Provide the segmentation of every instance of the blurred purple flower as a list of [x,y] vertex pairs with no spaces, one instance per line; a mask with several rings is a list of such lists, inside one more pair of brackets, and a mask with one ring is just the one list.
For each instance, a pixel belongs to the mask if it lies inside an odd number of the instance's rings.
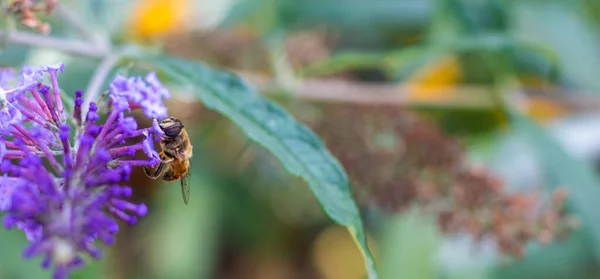
[[145,81],[140,77],[129,77],[129,78],[119,75],[114,79],[110,86],[111,97],[114,105],[122,108],[131,106],[136,108],[141,107],[145,115],[151,118],[156,118],[160,119],[168,117],[167,110],[163,103],[163,99],[170,98],[170,94],[167,88],[162,85],[156,77],[155,73],[151,73],[146,76]]
[[[118,185],[128,180],[133,166],[153,166],[161,162],[154,148],[153,136],[160,137],[162,133],[155,120],[150,128],[139,128],[135,118],[125,116],[125,112],[130,110],[129,103],[138,104],[150,117],[166,117],[167,112],[161,99],[168,96],[168,92],[152,74],[148,76],[149,87],[139,78],[116,77],[111,85],[110,102],[91,103],[86,117],[81,116],[82,92],[77,90],[72,113],[66,113],[60,95],[57,74],[65,70],[62,64],[36,68],[24,68],[13,88],[0,88],[0,175],[0,211],[5,211],[4,224],[7,228],[17,228],[23,230],[31,243],[24,251],[25,258],[43,255],[42,268],[54,267],[54,278],[65,278],[71,270],[83,265],[83,255],[87,254],[96,259],[101,258],[102,250],[96,246],[97,239],[108,245],[112,244],[119,227],[116,219],[121,219],[131,225],[148,212],[145,204],[135,204],[126,200],[132,193],[131,188]],[[99,123],[98,106],[105,106],[109,114],[104,123]],[[149,158],[140,160],[133,158],[137,151],[145,153]],[[51,85],[43,85],[42,72],[48,73]],[[0,75],[0,85],[8,84],[10,77]],[[140,139],[137,144],[124,144],[127,139]],[[67,123],[77,123],[76,127],[72,127]]]
[[9,68],[0,68],[0,89],[7,89],[8,85],[9,87],[9,83],[14,77],[14,73],[13,69]]

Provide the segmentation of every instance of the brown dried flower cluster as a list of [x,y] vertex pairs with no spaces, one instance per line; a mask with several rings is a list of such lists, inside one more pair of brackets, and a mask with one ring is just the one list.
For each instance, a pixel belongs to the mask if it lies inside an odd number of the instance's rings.
[[58,3],[58,0],[7,0],[4,9],[10,14],[16,16],[22,25],[28,28],[34,29],[41,33],[46,34],[50,32],[50,25],[41,21],[36,14],[42,12],[48,15],[51,15]]
[[311,30],[311,31],[298,32],[290,34],[286,39],[284,43],[284,50],[290,62],[295,69],[301,69],[326,58],[330,55],[330,44],[328,34],[324,31]]
[[[270,61],[268,46],[260,40],[260,36],[251,30],[242,27],[231,29],[219,29],[200,31],[189,34],[172,34],[165,42],[166,51],[175,52],[182,56],[197,59],[203,60],[240,71],[269,72],[272,66]],[[335,42],[335,35],[328,31],[317,29],[289,34],[283,43],[283,50],[292,67],[298,70],[318,62],[329,55],[330,49]]]
[[326,144],[348,171],[362,203],[379,208],[389,213],[400,211],[415,203],[437,214],[440,228],[444,233],[451,234],[465,232],[480,240],[491,237],[503,254],[515,257],[523,256],[526,242],[535,240],[546,243],[566,235],[575,224],[573,218],[565,213],[563,206],[568,194],[563,190],[554,191],[551,199],[543,199],[540,194],[510,193],[504,188],[501,180],[486,170],[466,165],[463,149],[457,140],[443,135],[437,128],[401,108],[390,106],[334,105],[325,109],[320,121],[315,121],[312,126],[323,138]]
[[439,213],[438,218],[440,228],[447,233],[467,232],[479,240],[492,236],[498,248],[502,253],[519,258],[524,256],[525,244],[529,241],[536,240],[542,244],[547,244],[556,239],[562,239],[573,229],[578,225],[576,219],[564,212],[564,203],[567,198],[567,192],[563,189],[559,189],[553,192],[550,199],[542,200],[541,195],[534,193],[509,193],[503,189],[502,182],[489,173],[482,169],[466,169],[459,171],[452,184],[436,197],[431,196],[420,203],[430,207]]
[[192,59],[196,59],[219,65],[223,67],[235,69],[241,71],[252,71],[263,72],[269,68],[268,53],[266,48],[261,42],[258,36],[249,30],[242,28],[237,29],[220,29],[196,31],[189,34],[184,33],[171,34],[165,41],[165,51],[178,54],[180,56]]

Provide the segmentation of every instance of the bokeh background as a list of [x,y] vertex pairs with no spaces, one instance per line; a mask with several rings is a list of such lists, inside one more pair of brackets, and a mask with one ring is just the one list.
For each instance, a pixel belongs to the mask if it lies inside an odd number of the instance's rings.
[[[266,96],[288,109],[293,115],[316,131],[347,171],[369,233],[369,240],[383,279],[599,278],[600,274],[600,167],[600,2],[590,0],[195,0],[61,0],[62,8],[84,19],[85,27],[110,36],[116,44],[141,45],[236,72]],[[169,102],[170,113],[184,121],[194,144],[190,206],[183,206],[178,183],[162,184],[137,172],[132,179],[136,199],[149,204],[150,214],[134,227],[124,226],[114,247],[108,248],[103,260],[73,274],[74,278],[364,279],[363,258],[347,231],[328,220],[304,182],[287,174],[278,161],[264,149],[251,142],[227,119],[204,108],[183,86],[168,84],[174,96]],[[421,198],[443,202],[453,195],[433,190],[448,182],[467,185],[467,192],[477,192],[491,184],[508,194],[534,191],[544,198],[561,186],[568,194],[566,212],[580,219],[580,226],[561,237],[536,241],[497,242],[503,235],[491,233],[482,236],[468,229],[448,232],[438,211],[428,211]],[[85,88],[99,62],[49,50],[10,45],[0,51],[0,66],[65,62],[67,71],[59,79],[67,92]],[[49,273],[38,268],[39,261],[23,261],[20,255],[26,241],[20,230],[0,232],[0,279],[48,278]],[[52,24],[52,36],[74,37],[64,24],[52,17],[42,18]],[[507,117],[507,109],[519,112],[522,117]],[[136,71],[125,66],[117,71]]]

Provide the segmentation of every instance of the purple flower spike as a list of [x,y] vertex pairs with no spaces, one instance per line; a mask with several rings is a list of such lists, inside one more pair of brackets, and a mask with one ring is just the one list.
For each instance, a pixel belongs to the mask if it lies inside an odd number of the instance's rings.
[[44,71],[49,72],[55,72],[55,73],[59,71],[62,73],[64,73],[64,63],[60,62],[62,63],[58,63],[50,65],[43,67]]
[[152,137],[148,131],[144,131],[144,134],[145,138],[143,141],[143,149],[145,154],[150,158],[159,158],[159,153],[155,150],[154,146],[154,142]]
[[40,67],[34,67],[24,66],[22,69],[21,77],[21,81],[19,82],[23,82],[25,80],[32,81],[36,83],[41,83],[41,82],[43,78],[42,68]]
[[0,141],[0,162],[1,164],[3,160],[7,150],[6,149],[6,144],[4,142]]
[[114,105],[120,108],[125,107],[125,102],[128,103],[127,108],[142,108],[143,113],[150,118],[157,118],[162,119],[168,116],[166,107],[164,106],[163,99],[167,99],[170,98],[170,94],[167,88],[162,85],[154,73],[151,73],[146,76],[145,81],[139,77],[135,78],[133,77],[127,78],[123,76],[119,75],[115,77],[110,86],[111,98]]
[[160,126],[159,124],[158,126],[158,122],[155,117],[155,119],[152,119],[152,127],[151,125],[149,129],[148,127],[148,131],[153,134],[156,139],[159,140],[165,135],[165,133]]
[[145,79],[150,85],[155,92],[160,96],[166,98],[170,98],[170,94],[167,88],[163,86],[161,82],[158,79],[155,72],[150,72],[146,77]]
[[14,72],[12,69],[8,68],[0,68],[0,89],[7,89],[11,80],[14,79]]
[[13,92],[9,92],[1,88],[0,89],[0,135],[4,135],[9,132],[12,126],[22,121],[22,114],[20,110],[15,106],[16,102],[12,95],[15,93]]
[[[155,119],[151,127],[141,129],[134,118],[124,115],[130,108],[141,107],[147,115],[154,117],[166,116],[166,110],[161,99],[169,97],[168,92],[152,73],[146,77],[147,84],[140,78],[117,77],[110,86],[109,102],[91,103],[84,120],[81,113],[84,92],[76,91],[73,111],[67,111],[62,101],[57,72],[64,72],[64,64],[59,64],[34,68],[24,67],[17,80],[14,74],[7,74],[6,70],[0,68],[0,211],[6,212],[2,220],[7,229],[17,228],[25,233],[30,244],[24,251],[24,258],[43,256],[42,267],[54,269],[53,278],[66,278],[72,270],[84,266],[83,256],[86,254],[97,260],[103,255],[96,242],[112,245],[119,230],[118,219],[133,225],[149,211],[145,204],[134,204],[127,200],[132,194],[131,188],[118,185],[129,180],[133,167],[154,165],[161,161],[154,148],[153,135],[159,138],[163,134]],[[133,156],[138,152],[146,154],[148,158],[138,159]],[[50,84],[43,84],[43,73],[49,76]],[[108,114],[101,123],[99,113],[106,110]],[[69,123],[74,123],[78,126],[74,129]]]
[[74,109],[73,116],[75,119],[77,124],[80,125],[81,125],[82,118],[82,114],[81,107],[83,103],[82,92],[81,90],[77,90],[75,93],[76,97],[75,98],[75,105]]
[[19,178],[10,177],[9,178],[7,174],[3,174],[5,175],[0,177],[0,211],[4,211],[10,208],[11,204],[12,194],[14,191],[15,186],[21,183],[19,179]]

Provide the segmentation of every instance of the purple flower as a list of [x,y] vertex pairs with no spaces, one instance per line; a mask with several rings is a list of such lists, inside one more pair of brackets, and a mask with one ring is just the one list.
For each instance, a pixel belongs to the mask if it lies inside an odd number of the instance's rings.
[[34,67],[24,66],[19,77],[19,84],[23,85],[26,84],[32,84],[30,83],[38,84],[42,82],[43,76],[43,72],[41,68],[42,67]]
[[165,118],[168,116],[166,107],[164,106],[163,99],[167,99],[170,98],[170,94],[167,88],[162,85],[156,77],[155,73],[151,72],[146,76],[145,81],[138,77],[132,77],[128,78],[120,75],[116,76],[110,86],[111,98],[114,106],[122,109],[129,108],[129,106],[136,108],[141,107],[145,115],[151,118],[156,118],[160,119]]
[[0,211],[4,211],[11,207],[11,197],[16,185],[20,183],[19,178],[12,177],[8,177],[7,174],[2,175],[4,176],[0,176]]
[[160,160],[159,154],[156,151],[154,147],[154,142],[152,136],[151,136],[149,131],[144,131],[144,134],[145,138],[143,142],[143,150],[146,155],[150,158],[154,158],[155,159]]
[[18,123],[22,122],[22,115],[19,109],[16,108],[13,104],[8,101],[10,97],[4,89],[0,88],[0,136],[4,135],[9,132],[11,126]]
[[5,155],[7,150],[6,149],[6,144],[4,142],[0,141],[0,163],[2,163],[2,159],[3,159]]
[[[131,188],[119,184],[128,180],[133,166],[153,166],[161,162],[154,148],[153,136],[160,137],[162,133],[154,118],[152,127],[140,128],[134,118],[125,116],[132,102],[153,113],[148,116],[157,117],[167,113],[161,99],[169,94],[155,77],[146,78],[151,86],[146,85],[140,78],[117,77],[111,85],[110,102],[90,104],[86,117],[81,116],[82,91],[75,92],[74,111],[66,112],[61,100],[57,74],[64,71],[62,63],[50,66],[35,68],[25,68],[13,88],[0,89],[0,175],[0,211],[4,211],[4,225],[8,228],[17,228],[24,231],[30,243],[23,254],[27,258],[43,255],[43,268],[54,267],[54,278],[65,278],[72,269],[83,266],[85,254],[97,259],[101,257],[103,251],[97,246],[98,242],[111,245],[119,228],[117,220],[122,220],[132,225],[148,212],[145,204],[135,204],[126,200],[132,193]],[[105,122],[99,123],[98,106],[105,106],[108,115]],[[50,79],[49,86],[42,83],[42,72],[47,72]],[[147,155],[147,159],[134,159],[138,151]],[[75,128],[66,123],[78,123]],[[138,143],[124,144],[131,140]]]
[[153,121],[152,126],[148,129],[159,138],[163,138],[161,137],[165,134],[164,133],[162,129],[159,125],[158,121],[155,119],[153,119]]
[[0,89],[7,89],[11,81],[14,77],[14,73],[13,69],[9,68],[0,68]]

